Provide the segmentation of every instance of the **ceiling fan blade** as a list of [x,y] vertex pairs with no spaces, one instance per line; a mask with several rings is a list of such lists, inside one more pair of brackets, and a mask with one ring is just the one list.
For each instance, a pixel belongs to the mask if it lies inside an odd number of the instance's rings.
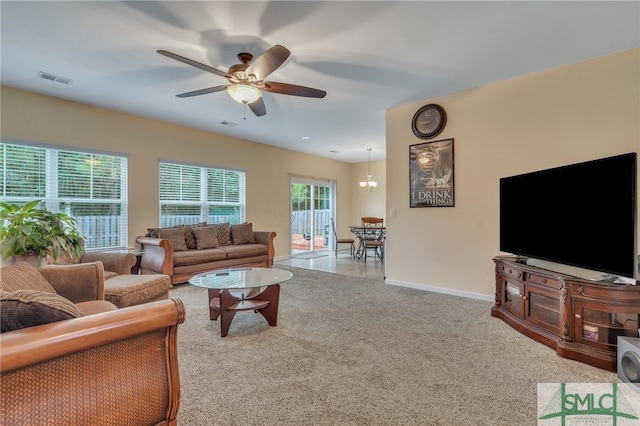
[[248,104],[249,107],[256,116],[262,116],[266,115],[266,107],[265,105],[262,97],[261,97],[257,99],[257,100],[250,104]]
[[288,49],[280,45],[276,45],[265,52],[253,61],[246,70],[246,75],[254,74],[258,80],[262,80],[282,65],[291,53]]
[[222,91],[226,90],[227,86],[225,85],[220,85],[222,86],[217,86],[198,90],[184,93],[176,95],[178,97],[182,98],[196,96],[213,93]]
[[205,71],[224,77],[229,78],[231,77],[227,72],[219,70],[215,68],[210,66],[182,56],[165,50],[158,50],[157,53],[179,61],[184,63],[198,68]]
[[292,84],[267,81],[269,82],[264,82],[264,90],[269,92],[296,96],[318,98],[324,98],[326,95],[326,91],[321,90]]

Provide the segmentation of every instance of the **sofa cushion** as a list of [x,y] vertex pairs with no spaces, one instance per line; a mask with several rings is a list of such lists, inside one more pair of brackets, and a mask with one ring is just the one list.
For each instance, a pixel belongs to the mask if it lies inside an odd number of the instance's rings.
[[[189,250],[181,252],[174,252],[174,267],[184,266],[211,262],[225,260],[227,259],[227,253],[219,248],[196,250]],[[234,246],[225,246],[229,248]]]
[[220,246],[227,246],[233,244],[231,237],[231,229],[229,223],[221,223],[214,225],[217,229],[218,242]]
[[193,233],[195,237],[196,244],[196,248],[199,250],[212,248],[216,248],[219,244],[217,234],[217,227],[213,226],[206,226],[202,227],[193,227]]
[[153,301],[168,297],[168,293],[171,286],[171,280],[168,275],[156,274],[144,274],[140,275],[119,275],[118,277],[105,281],[105,299],[120,308],[136,305]]
[[186,243],[184,229],[180,228],[160,228],[158,234],[158,238],[166,239],[170,241],[173,247],[174,251],[183,251],[188,249]]
[[87,300],[89,301],[80,302],[76,303],[76,306],[80,312],[82,312],[86,316],[116,310],[118,310],[118,307],[112,303],[106,300]]
[[19,262],[7,267],[3,267],[0,274],[0,289],[8,292],[12,292],[20,290],[33,290],[51,293],[57,293],[51,285],[35,267],[26,262]]
[[268,255],[268,247],[264,245],[260,244],[245,244],[241,245],[236,245],[219,247],[218,249],[226,252],[227,256],[227,259],[236,259],[252,257],[264,255]]
[[119,273],[112,271],[104,271],[104,279],[106,280],[120,275]]
[[14,292],[0,291],[0,332],[5,332],[68,319],[84,316],[73,303],[67,299],[57,294],[45,291],[27,290],[19,290]]
[[248,244],[252,244],[256,243],[252,227],[252,223],[246,223],[232,225],[230,227],[231,235],[234,245]]

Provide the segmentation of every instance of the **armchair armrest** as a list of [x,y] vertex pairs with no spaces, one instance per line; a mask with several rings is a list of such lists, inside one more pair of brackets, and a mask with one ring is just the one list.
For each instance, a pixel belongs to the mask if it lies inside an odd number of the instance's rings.
[[102,262],[98,261],[96,262],[66,265],[49,265],[38,270],[56,291],[60,295],[75,303],[94,300],[104,300],[104,270]]
[[[70,424],[140,424],[175,425],[179,405],[180,389],[177,356],[177,326],[185,321],[184,303],[178,298],[164,300],[93,315],[8,332],[0,334],[0,371],[2,378],[0,424],[22,424],[26,418],[32,424],[47,424],[52,419],[63,419]],[[37,377],[38,399],[25,388]],[[56,403],[64,399],[64,404]]]
[[139,237],[135,240],[141,245],[144,250],[141,258],[140,273],[145,274],[165,274],[171,277],[173,283],[174,251],[173,246],[169,240],[165,239],[146,237]]
[[266,231],[254,231],[254,235],[256,243],[260,244],[267,245],[268,249],[268,266],[273,266],[273,260],[275,256],[274,239],[277,235],[276,232]]
[[85,252],[80,259],[80,263],[85,263],[90,262],[101,261],[105,271],[115,272],[121,275],[127,275],[131,274],[131,270],[137,261],[136,256],[132,253],[119,253],[97,252]]

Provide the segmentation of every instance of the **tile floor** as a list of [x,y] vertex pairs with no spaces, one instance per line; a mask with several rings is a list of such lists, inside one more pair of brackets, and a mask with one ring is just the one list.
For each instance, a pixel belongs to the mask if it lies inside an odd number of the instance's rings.
[[336,259],[334,251],[317,251],[312,254],[308,253],[298,253],[289,258],[274,261],[274,266],[281,265],[287,265],[302,268],[342,274],[346,275],[384,280],[384,263],[380,259],[368,257],[366,264],[363,260],[358,260],[351,257],[348,251],[340,251]]

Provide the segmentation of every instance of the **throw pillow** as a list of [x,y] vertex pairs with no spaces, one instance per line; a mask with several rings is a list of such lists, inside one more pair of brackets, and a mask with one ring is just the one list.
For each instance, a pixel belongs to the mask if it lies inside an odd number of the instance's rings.
[[220,246],[225,246],[233,244],[231,237],[231,231],[229,223],[222,223],[215,225],[217,229],[216,228],[218,240]]
[[248,244],[252,244],[256,243],[252,227],[252,223],[248,223],[244,223],[230,226],[231,234],[233,241],[234,245]]
[[13,292],[0,291],[0,332],[5,332],[68,319],[84,316],[73,303],[67,299],[54,293],[44,292],[32,290],[21,290]]
[[186,244],[189,249],[196,249],[197,247],[194,231],[196,227],[197,228],[206,226],[206,222],[200,222],[200,223],[192,225],[187,225],[184,227],[185,233],[185,238]]
[[174,251],[183,251],[187,249],[184,230],[181,228],[161,228],[158,232],[158,238],[166,239],[170,241],[173,247]]
[[13,265],[1,268],[0,277],[0,289],[9,292],[28,289],[51,293],[57,293],[51,285],[38,270],[38,269],[26,262],[20,262]]
[[193,234],[193,227],[199,227],[206,226],[207,222],[202,222],[192,225],[185,225],[181,224],[170,227],[162,228],[147,228],[147,232],[146,237],[156,238],[160,238],[159,236],[160,230],[167,229],[179,228],[183,230],[186,244],[188,249],[195,249],[196,245],[195,238]]
[[206,226],[202,227],[193,227],[193,233],[195,237],[196,244],[196,248],[200,250],[201,249],[215,248],[219,246],[217,234],[215,226]]

